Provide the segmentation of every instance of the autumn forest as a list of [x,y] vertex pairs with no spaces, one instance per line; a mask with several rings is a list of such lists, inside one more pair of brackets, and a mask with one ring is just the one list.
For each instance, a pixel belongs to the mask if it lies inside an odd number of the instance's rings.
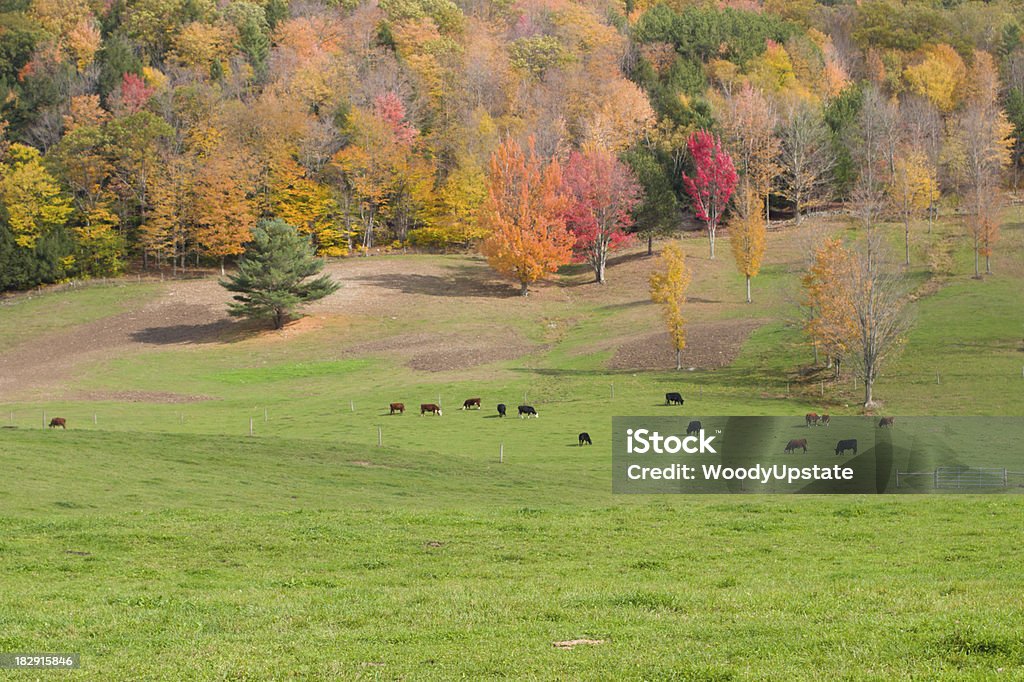
[[132,268],[222,267],[240,255],[259,221],[277,217],[309,236],[321,256],[344,256],[403,246],[429,250],[476,248],[522,288],[571,261],[591,264],[596,281],[603,281],[608,252],[635,234],[646,240],[689,226],[706,230],[711,257],[718,225],[729,228],[737,261],[748,282],[755,273],[766,219],[800,219],[807,211],[842,205],[866,225],[882,218],[907,223],[918,221],[956,212],[981,273],[998,242],[1000,189],[1015,184],[1024,134],[1024,8],[1015,2],[846,2],[578,0],[0,0],[0,290],[21,289],[74,277],[114,276]]

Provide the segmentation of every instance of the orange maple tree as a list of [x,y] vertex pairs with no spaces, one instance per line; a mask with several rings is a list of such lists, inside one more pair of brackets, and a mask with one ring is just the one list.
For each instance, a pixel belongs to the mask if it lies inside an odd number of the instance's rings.
[[574,238],[567,228],[564,216],[567,200],[561,189],[562,184],[561,169],[556,159],[546,164],[537,154],[532,136],[525,153],[518,143],[510,139],[503,143],[491,157],[487,185],[487,197],[480,211],[481,226],[489,233],[481,246],[481,251],[494,270],[520,283],[522,296],[528,295],[529,285],[570,262]]

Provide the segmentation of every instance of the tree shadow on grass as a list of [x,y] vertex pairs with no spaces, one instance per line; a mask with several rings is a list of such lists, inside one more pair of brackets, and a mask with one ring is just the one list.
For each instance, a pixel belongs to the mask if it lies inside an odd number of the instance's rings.
[[520,292],[511,284],[493,280],[484,280],[478,272],[469,272],[474,268],[451,268],[466,271],[462,273],[456,272],[449,276],[429,275],[409,273],[404,274],[368,275],[357,277],[358,281],[368,283],[381,288],[393,290],[408,294],[418,294],[443,297],[478,298],[495,298],[500,299],[518,297]]
[[200,344],[217,343],[233,343],[241,341],[267,329],[267,322],[247,320],[241,321],[224,319],[209,323],[189,325],[183,324],[150,327],[132,332],[131,338],[138,343],[157,345]]

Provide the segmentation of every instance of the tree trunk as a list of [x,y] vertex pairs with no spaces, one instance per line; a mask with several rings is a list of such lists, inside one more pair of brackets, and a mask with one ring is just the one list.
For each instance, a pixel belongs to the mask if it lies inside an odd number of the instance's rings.
[[677,348],[676,351],[676,370],[681,370],[681,349]]
[[748,304],[752,302],[751,295],[751,278],[748,274],[746,277],[746,301]]
[[910,264],[909,239],[910,228],[909,221],[909,217],[905,221],[905,264],[909,266]]
[[221,257],[220,261],[220,265],[221,275],[223,277],[226,275],[225,270],[224,257]]
[[520,294],[523,298],[524,297],[528,296],[528,282],[522,280],[521,285],[521,289]]
[[814,366],[818,366],[819,362],[819,356],[818,345],[816,341],[812,341],[813,355],[814,359],[813,362]]
[[873,405],[873,396],[872,392],[873,384],[873,380],[865,378],[864,382],[865,396],[865,400],[864,405],[867,409]]
[[978,245],[977,240],[975,240],[974,249],[974,260],[975,278],[980,280],[979,255],[979,249]]
[[770,194],[766,194],[765,201],[765,205],[766,211],[765,215],[766,223],[766,228],[768,223],[770,223]]
[[598,262],[598,264],[595,273],[596,279],[596,283],[601,284],[605,284],[605,277],[606,261],[604,257],[601,257]]
[[714,230],[710,229],[708,230],[709,244],[709,258],[713,260],[715,257],[715,235]]
[[986,274],[993,274],[991,268],[991,257],[989,253],[986,253],[985,258],[985,270]]
[[281,309],[275,309],[275,314],[274,319],[275,329],[280,329],[283,327],[285,320],[285,311]]
[[653,256],[653,234],[649,234],[647,241],[647,256]]

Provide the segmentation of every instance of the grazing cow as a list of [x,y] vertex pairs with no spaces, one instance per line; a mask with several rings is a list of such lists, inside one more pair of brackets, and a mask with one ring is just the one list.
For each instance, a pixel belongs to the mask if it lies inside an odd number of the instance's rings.
[[581,432],[578,437],[579,446],[583,446],[584,444],[588,445],[592,445],[592,442],[590,436],[587,432]]
[[66,419],[58,417],[53,417],[49,424],[49,428],[61,427],[61,428],[66,430]]
[[389,408],[390,406],[390,414],[392,415],[396,413],[404,414],[405,407],[403,403],[398,402],[394,403],[390,403]]
[[818,424],[820,418],[818,414],[813,412],[805,415],[805,422],[807,427]]
[[881,428],[890,427],[890,428],[894,426],[895,417],[883,417],[879,422],[878,427]]
[[785,449],[785,453],[791,453],[798,449],[802,448],[803,452],[806,453],[807,449],[807,439],[794,439],[789,441]]
[[497,410],[499,417],[505,417],[506,415],[506,405],[504,404],[498,404],[497,406]]
[[846,440],[839,440],[835,449],[835,454],[838,456],[843,454],[847,450],[851,450],[855,456],[857,453],[857,440],[853,439]]
[[465,400],[463,405],[461,409],[466,410],[472,407],[476,407],[477,409],[481,409],[481,398],[470,398]]
[[830,422],[830,415],[826,414],[824,414],[820,416],[820,425],[824,426],[828,426]]
[[699,433],[702,428],[702,425],[700,421],[695,420],[690,422],[687,428],[687,436],[695,433]]
[[527,405],[519,405],[518,408],[518,414],[520,418],[532,416],[540,418],[538,414],[534,407]]
[[665,394],[666,405],[671,405],[676,404],[682,406],[684,402],[684,400],[679,392],[669,392]]
[[440,406],[436,404],[421,404],[421,416],[426,413],[431,413],[437,416],[442,416],[442,411]]

